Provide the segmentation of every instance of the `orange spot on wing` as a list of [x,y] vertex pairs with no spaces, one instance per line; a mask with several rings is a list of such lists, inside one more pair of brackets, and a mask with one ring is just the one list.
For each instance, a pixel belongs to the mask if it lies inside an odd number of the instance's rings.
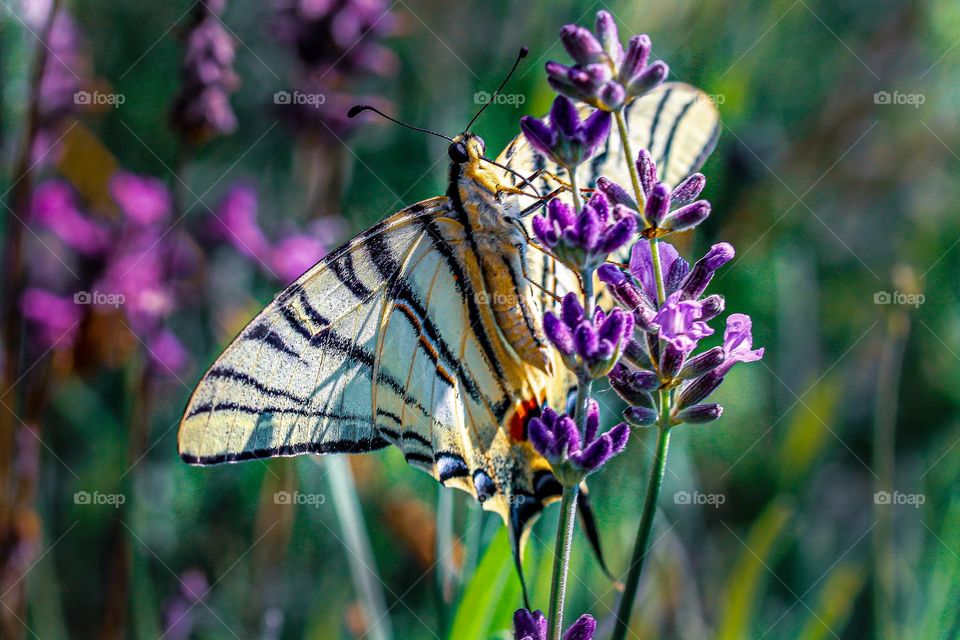
[[511,438],[516,441],[523,441],[527,439],[526,427],[529,418],[539,416],[542,400],[534,397],[523,400],[510,419],[509,429]]

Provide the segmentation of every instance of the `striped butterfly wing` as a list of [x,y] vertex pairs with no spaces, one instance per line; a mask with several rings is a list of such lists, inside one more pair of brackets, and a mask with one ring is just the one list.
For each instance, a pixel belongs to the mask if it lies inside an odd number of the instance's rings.
[[[626,119],[632,148],[635,154],[642,148],[649,151],[657,164],[660,180],[673,187],[700,167],[715,147],[720,127],[719,113],[708,95],[692,86],[681,83],[666,83],[626,107]],[[615,125],[605,144],[592,158],[577,168],[578,185],[592,189],[600,176],[606,176],[630,191],[631,182],[627,163],[635,159],[625,159],[618,131]],[[578,288],[573,274],[535,247],[529,252],[528,276],[543,289],[557,296]],[[565,179],[560,167],[529,146],[524,136],[520,135],[509,144],[496,160],[521,175],[530,176],[539,169]],[[541,195],[547,195],[561,186],[545,174],[532,181]],[[536,203],[533,198],[516,197],[513,205],[518,210]],[[503,183],[517,186],[520,181],[516,176],[504,171],[501,176]],[[548,309],[554,299],[552,295],[544,294],[540,297]],[[621,255],[612,257],[621,262],[629,261],[629,247]],[[591,107],[581,106],[581,116],[593,112]],[[532,236],[531,216],[526,217],[528,231]]]
[[180,456],[189,463],[206,464],[312,453],[362,453],[395,444],[409,462],[445,484],[466,490],[520,530],[559,490],[547,464],[521,436],[526,416],[564,391],[537,370],[521,362],[498,332],[477,262],[460,223],[449,217],[448,198],[440,197],[414,205],[366,231],[325,258],[285,290],[244,329],[201,380],[188,405],[178,433]]

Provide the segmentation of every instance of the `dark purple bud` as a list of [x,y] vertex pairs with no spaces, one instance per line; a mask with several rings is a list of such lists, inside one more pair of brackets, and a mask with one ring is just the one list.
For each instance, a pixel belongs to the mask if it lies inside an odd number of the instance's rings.
[[542,154],[549,157],[553,157],[556,144],[556,133],[552,128],[542,121],[532,116],[522,116],[520,123],[520,128],[528,142],[533,148]]
[[608,11],[602,10],[596,14],[595,32],[598,41],[613,63],[616,64],[620,63],[622,56],[622,47],[620,43],[616,23],[612,15]]
[[624,82],[627,82],[643,70],[647,63],[652,45],[650,38],[645,34],[632,36],[629,41],[619,76]]
[[606,340],[614,345],[618,345],[624,339],[629,338],[632,333],[633,327],[633,317],[619,308],[614,308],[610,315],[601,322],[597,321],[599,328],[598,335],[601,340]]
[[678,207],[683,206],[692,202],[700,195],[705,185],[706,180],[703,174],[696,173],[683,180],[673,191],[671,197],[673,204]]
[[535,215],[532,221],[532,227],[535,235],[540,241],[544,245],[548,247],[552,247],[556,244],[558,237],[553,224],[543,216]]
[[622,205],[627,208],[637,210],[637,204],[631,195],[622,187],[608,178],[601,176],[597,181],[596,186],[599,191],[603,192],[611,203],[615,205]]
[[599,98],[605,110],[615,111],[623,106],[627,93],[623,86],[615,82],[610,81],[603,85],[599,92]]
[[701,308],[702,312],[701,319],[706,322],[712,319],[722,313],[725,307],[725,300],[720,294],[714,294],[701,300]]
[[560,320],[557,316],[548,311],[543,318],[543,326],[546,336],[555,347],[564,355],[572,355],[574,348],[574,342],[572,333],[569,327]]
[[550,126],[555,129],[565,138],[570,139],[575,137],[581,125],[579,114],[576,107],[570,99],[562,95],[560,95],[555,98],[550,111]]
[[623,417],[626,422],[635,427],[648,427],[656,424],[658,418],[658,414],[656,410],[652,408],[643,406],[630,406],[623,413]]
[[[645,347],[638,341],[632,339],[628,341],[623,350],[623,358],[632,365],[642,369],[650,369],[654,366]],[[636,313],[634,315],[636,320]]]
[[555,442],[553,433],[544,422],[544,421],[538,418],[532,418],[528,423],[528,437],[535,450],[545,457],[549,456],[554,447]]
[[548,217],[559,225],[562,229],[574,225],[577,219],[576,215],[572,207],[558,198],[554,198],[548,202],[547,209]]
[[619,220],[611,227],[606,230],[603,235],[600,243],[599,252],[604,255],[608,255],[615,252],[630,243],[637,230],[637,222],[635,218],[631,217],[627,217]]
[[627,283],[627,278],[620,268],[612,264],[603,264],[598,268],[597,273],[600,280],[606,284],[613,286],[621,286]]
[[695,227],[704,221],[709,215],[711,210],[710,203],[704,199],[675,210],[662,224],[662,228],[676,232],[686,231]]
[[579,64],[588,64],[596,62],[603,54],[603,47],[588,29],[570,24],[563,27],[560,32],[560,39],[569,55]]
[[707,373],[717,368],[725,359],[723,348],[718,346],[710,349],[688,360],[679,372],[675,377],[682,379],[691,379],[698,378]]
[[554,459],[560,460],[569,452],[579,450],[581,443],[579,431],[575,422],[571,417],[563,414],[557,421],[554,427],[554,446],[551,452]]
[[668,381],[674,379],[681,369],[684,363],[686,355],[685,351],[677,348],[671,343],[667,343],[660,360],[660,373],[662,378]]
[[599,217],[593,207],[588,204],[583,207],[577,222],[577,236],[579,246],[589,252],[593,252],[598,248],[603,227]]
[[599,428],[600,418],[599,406],[596,400],[591,398],[587,400],[586,413],[586,420],[584,442],[591,442],[595,439]]
[[676,420],[684,423],[699,424],[708,423],[717,420],[723,414],[723,407],[715,403],[710,404],[700,404],[692,406],[679,412],[676,416]]
[[669,67],[662,61],[656,61],[630,80],[627,86],[627,90],[630,96],[637,97],[643,95],[663,82],[669,72]]
[[591,360],[595,358],[599,347],[599,338],[593,327],[587,322],[583,322],[574,330],[574,338],[576,351],[580,357],[586,360]]
[[641,149],[636,160],[636,167],[644,194],[648,197],[653,187],[657,182],[657,168],[650,153],[645,149]]
[[[611,386],[618,395],[626,402],[631,405],[652,406],[652,400],[649,391],[659,386],[659,380],[653,372],[646,371],[632,372],[620,363],[617,363],[608,375]],[[648,378],[653,376],[653,383],[651,387]]]
[[586,118],[582,125],[583,147],[583,152],[582,161],[591,158],[598,147],[607,140],[611,129],[612,115],[608,112],[598,110]]
[[566,65],[561,64],[554,61],[549,61],[544,65],[548,76],[548,81],[552,82],[558,82],[569,88],[573,88],[574,85],[570,79],[572,68]]
[[577,294],[570,292],[564,298],[561,305],[561,316],[565,324],[572,329],[578,326],[584,320],[584,311],[579,301]]
[[661,223],[666,217],[670,207],[670,190],[664,183],[656,183],[647,194],[647,200],[645,208],[645,216],[650,225],[655,227],[659,227]]
[[713,277],[715,270],[733,258],[735,253],[733,247],[727,243],[720,243],[713,246],[704,257],[698,260],[682,285],[683,298],[696,300],[706,289]]
[[676,406],[678,411],[690,406],[697,404],[711,394],[723,382],[724,376],[718,374],[718,370],[714,370],[697,379],[685,384],[680,390],[677,399]]
[[587,202],[592,207],[593,207],[600,219],[606,225],[610,219],[611,213],[610,204],[605,195],[601,191],[596,191]]
[[624,449],[629,438],[629,428],[625,423],[620,423],[585,447],[582,452],[570,457],[576,465],[588,473],[596,471],[614,456]]
[[526,609],[520,609],[515,612],[513,620],[514,628],[514,637],[518,640],[529,638],[533,640],[544,640],[547,636],[547,630],[548,624],[546,618],[540,609],[533,612]]

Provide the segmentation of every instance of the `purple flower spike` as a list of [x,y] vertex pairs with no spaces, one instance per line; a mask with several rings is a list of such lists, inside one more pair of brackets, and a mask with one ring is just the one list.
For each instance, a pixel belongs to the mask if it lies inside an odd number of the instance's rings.
[[109,239],[108,229],[94,222],[81,213],[76,203],[72,189],[65,181],[53,180],[39,185],[32,196],[31,217],[47,228],[67,245],[82,255],[91,256],[101,253],[107,246]]
[[606,375],[616,363],[623,348],[632,335],[634,319],[632,315],[616,307],[607,317],[599,309],[592,321],[584,320],[583,311],[575,300],[575,294],[571,293],[563,301],[562,323],[549,312],[545,315],[544,328],[549,339],[557,346],[570,370],[579,371],[582,365],[594,380]]
[[549,461],[558,479],[568,486],[579,483],[585,476],[597,470],[611,458],[625,448],[629,435],[629,429],[624,425],[618,425],[598,437],[599,411],[594,401],[592,406],[588,405],[585,432],[582,436],[573,418],[565,414],[559,414],[550,408],[545,408],[541,416],[530,420],[528,427],[529,439],[534,448]]
[[609,135],[612,119],[609,113],[597,111],[582,120],[576,107],[569,99],[563,96],[557,96],[550,111],[549,123],[530,116],[521,117],[521,129],[531,146],[539,152],[554,161],[568,168],[573,168],[590,158]]
[[585,205],[579,215],[575,216],[572,208],[558,199],[553,199],[548,203],[546,216],[535,216],[532,223],[534,234],[543,245],[551,249],[563,262],[576,271],[595,269],[604,263],[609,255],[631,242],[637,230],[637,220],[631,216],[618,218],[612,215],[610,203],[602,192],[597,191]]
[[733,246],[727,243],[719,243],[712,246],[705,256],[698,261],[691,270],[682,285],[683,298],[696,300],[705,291],[717,269],[733,259],[735,252]]
[[119,172],[110,180],[110,190],[113,197],[127,217],[142,225],[147,225],[163,221],[168,217],[172,209],[172,197],[165,184],[156,178],[139,176],[126,172]]
[[597,13],[594,33],[575,25],[567,25],[560,31],[560,38],[575,64],[570,67],[551,61],[546,66],[549,84],[559,93],[584,102],[604,111],[617,111],[638,97],[654,88],[666,78],[669,71],[665,63],[658,61],[648,65],[651,43],[648,36],[640,35],[630,38],[627,50],[621,44],[615,20],[609,12],[601,11]]
[[713,329],[701,320],[702,310],[700,303],[692,300],[681,300],[681,292],[674,292],[668,298],[653,320],[660,328],[660,336],[679,351],[685,354],[691,352],[696,346],[699,340],[714,333]]
[[657,168],[650,153],[642,148],[635,163],[638,172],[642,190],[647,200],[644,210],[644,221],[647,226],[643,233],[649,237],[659,237],[669,233],[689,230],[703,222],[710,215],[710,203],[704,200],[693,202],[699,195],[705,186],[705,177],[701,174],[692,174],[671,191],[667,185],[659,181]]
[[[531,612],[526,609],[518,609],[514,615],[514,640],[547,640],[548,634],[548,622],[542,611],[538,610]],[[562,640],[593,640],[596,628],[596,622],[590,615],[584,614],[572,625],[568,629],[564,635]]]

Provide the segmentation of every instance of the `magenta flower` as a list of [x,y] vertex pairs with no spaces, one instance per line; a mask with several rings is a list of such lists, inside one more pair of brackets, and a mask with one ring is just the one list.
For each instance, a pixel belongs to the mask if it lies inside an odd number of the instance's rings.
[[233,186],[218,207],[214,225],[216,235],[228,242],[240,253],[256,260],[264,260],[270,255],[270,243],[257,222],[257,195],[253,189],[245,186]]
[[159,179],[146,176],[140,176],[124,171],[120,171],[111,178],[110,185],[111,195],[118,204],[125,215],[133,221],[141,225],[149,225],[167,220],[172,209],[172,197],[166,185]]
[[[518,609],[514,615],[514,640],[547,640],[548,630],[548,623],[542,611],[538,610],[532,612],[526,609]],[[596,628],[596,621],[591,615],[583,614],[568,629],[563,636],[563,640],[593,640]]]
[[79,326],[83,316],[82,307],[69,297],[62,297],[44,289],[28,288],[22,294],[20,301],[20,308],[25,318],[34,324],[40,345],[43,349],[56,348],[65,349],[73,346],[79,331]]
[[278,243],[270,252],[270,267],[284,285],[292,282],[320,260],[326,252],[326,248],[320,240],[308,235],[297,234],[288,237]]
[[520,123],[521,130],[532,147],[555,162],[571,170],[591,157],[599,146],[608,138],[612,118],[609,112],[597,111],[582,121],[575,105],[565,96],[556,96],[551,109],[549,119],[540,120],[532,116],[522,116]]
[[629,243],[635,234],[637,225],[636,220],[632,216],[617,217],[617,210],[611,207],[605,195],[597,191],[577,215],[571,206],[556,198],[547,203],[547,216],[535,216],[532,223],[534,233],[543,245],[549,248],[572,269],[579,271],[595,269],[605,261],[609,255]]
[[162,329],[150,340],[148,352],[153,361],[164,371],[176,373],[184,370],[189,362],[189,355],[183,344],[173,333],[166,329]]
[[531,419],[528,426],[529,439],[534,448],[549,461],[559,481],[568,486],[575,485],[588,475],[598,470],[613,457],[623,451],[629,438],[629,427],[622,422],[599,436],[599,407],[595,400],[589,399],[587,405],[586,426],[585,433],[581,434],[573,418],[565,414],[559,414],[547,406],[540,417]]
[[654,317],[653,321],[659,328],[659,337],[681,352],[688,353],[695,349],[700,339],[713,334],[714,330],[701,320],[702,316],[701,304],[697,301],[681,299],[681,292],[675,292],[670,295]]
[[31,212],[32,218],[52,232],[68,246],[84,256],[97,255],[105,249],[109,240],[109,231],[105,226],[98,224],[82,214],[77,206],[73,190],[65,181],[51,180],[38,186],[33,194]]

